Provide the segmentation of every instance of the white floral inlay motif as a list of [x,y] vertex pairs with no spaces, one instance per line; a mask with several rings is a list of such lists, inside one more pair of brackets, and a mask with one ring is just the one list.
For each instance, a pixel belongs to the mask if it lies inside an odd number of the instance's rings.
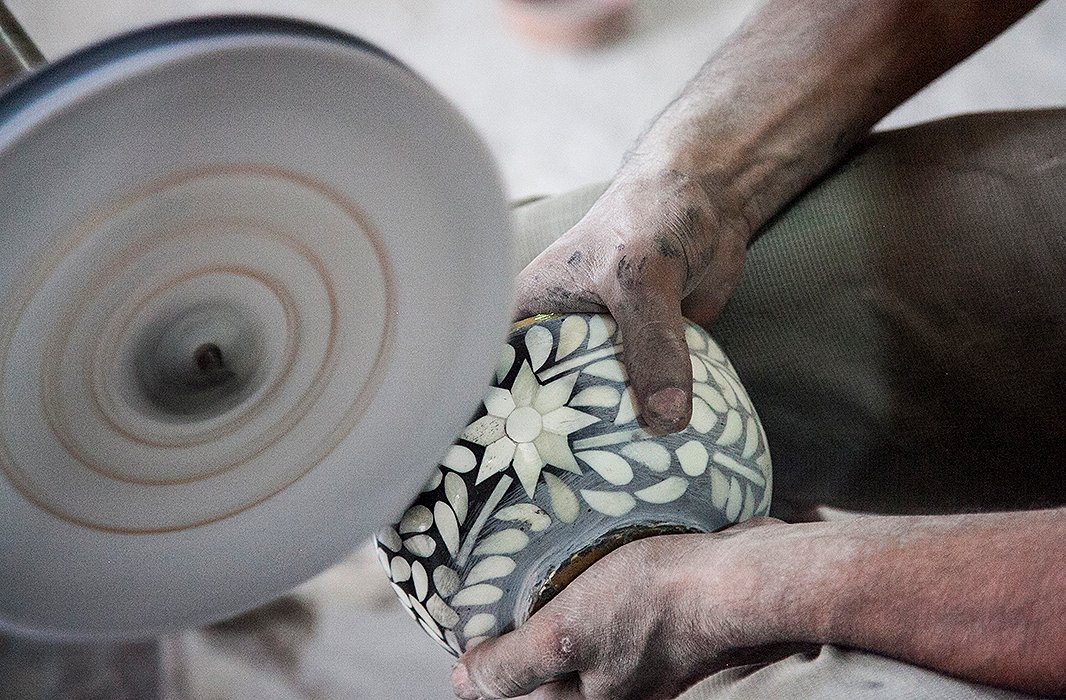
[[734,369],[715,344],[694,327],[686,328],[694,378],[692,419],[685,437],[662,442],[641,429],[615,337],[615,326],[609,317],[572,315],[559,322],[534,325],[505,348],[496,371],[497,384],[483,401],[488,414],[473,421],[440,460],[418,501],[406,510],[397,523],[378,532],[379,558],[404,608],[437,642],[457,655],[508,629],[516,576],[525,576],[524,562],[545,538],[562,537],[584,518],[630,520],[649,507],[699,499],[730,522],[767,512],[771,496],[770,457],[764,432]]
[[462,433],[461,438],[486,447],[476,482],[480,483],[491,476],[512,467],[529,497],[533,497],[543,469],[548,464],[578,474],[582,473],[568,444],[569,434],[595,423],[599,418],[566,406],[579,375],[573,373],[545,384],[540,383],[528,362],[523,362],[511,389],[492,388],[484,402],[488,414],[474,422]]

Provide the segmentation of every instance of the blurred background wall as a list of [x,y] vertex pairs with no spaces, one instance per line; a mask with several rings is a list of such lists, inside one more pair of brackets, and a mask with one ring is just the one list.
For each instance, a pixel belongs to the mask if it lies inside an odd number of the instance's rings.
[[[513,197],[557,192],[611,176],[625,149],[756,3],[752,0],[637,0],[636,30],[622,42],[595,51],[566,53],[530,45],[505,28],[499,3],[491,0],[145,0],[8,0],[11,7],[50,58],[116,32],[162,20],[205,13],[250,12],[298,16],[338,27],[377,43],[413,67],[459,106],[491,146]],[[883,125],[900,125],[965,111],[1066,104],[1066,1],[1050,0],[999,39],[890,115]]]

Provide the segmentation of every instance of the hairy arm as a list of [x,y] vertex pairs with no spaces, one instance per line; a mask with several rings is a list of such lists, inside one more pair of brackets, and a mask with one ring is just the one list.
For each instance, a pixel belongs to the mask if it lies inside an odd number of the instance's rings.
[[805,0],[773,0],[758,10],[705,66],[650,128],[630,156],[650,169],[674,169],[695,179],[714,201],[723,202],[743,216],[749,232],[756,230],[797,194],[841,158],[882,117],[921,88],[989,41],[1038,4],[1032,0],[961,0],[953,3],[928,0]]
[[895,517],[874,516],[835,522],[787,525],[755,520],[717,534],[656,537],[626,545],[595,564],[515,632],[480,645],[460,658],[452,680],[461,698],[517,697],[541,687],[533,697],[593,700],[665,699],[674,697],[690,685],[739,659],[750,659],[758,650],[796,643],[828,643],[865,649],[975,682],[1044,694],[1066,693],[1066,510],[951,516]]
[[749,19],[654,122],[625,159],[611,185],[582,220],[522,271],[517,280],[517,318],[548,312],[610,312],[618,322],[623,344],[623,356],[642,422],[654,433],[678,431],[689,422],[691,406],[691,369],[683,336],[683,316],[706,326],[718,315],[740,277],[749,237],[790,200],[833,165],[880,118],[907,97],[995,36],[1038,3],[1033,0],[864,0],[772,0]]
[[[1066,510],[950,516],[880,517],[769,528],[761,560],[768,570],[763,573],[757,599],[750,602],[776,612],[768,622],[768,641],[806,641],[844,645],[866,649],[977,682],[1044,694],[1066,694]],[[700,589],[699,576],[690,583]],[[702,588],[705,610],[707,587]]]

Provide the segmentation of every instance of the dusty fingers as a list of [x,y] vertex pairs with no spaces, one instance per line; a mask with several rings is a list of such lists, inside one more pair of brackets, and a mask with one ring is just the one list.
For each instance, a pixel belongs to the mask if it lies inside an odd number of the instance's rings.
[[[452,674],[453,687],[458,697],[468,700],[475,700],[518,697],[534,691],[542,686],[562,680],[575,673],[583,663],[579,650],[583,647],[571,632],[562,628],[554,618],[548,615],[540,615],[532,618],[516,630],[500,637],[486,641],[461,657]],[[567,686],[563,684],[556,688],[561,691]]]

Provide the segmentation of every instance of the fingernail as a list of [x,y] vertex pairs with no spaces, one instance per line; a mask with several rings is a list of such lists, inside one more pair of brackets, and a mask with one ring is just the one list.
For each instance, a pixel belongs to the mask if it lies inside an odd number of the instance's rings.
[[669,432],[673,432],[684,428],[687,416],[686,395],[681,389],[674,387],[669,387],[660,390],[651,395],[647,402],[645,419],[649,426],[655,428]]
[[451,680],[455,694],[463,700],[480,700],[481,696],[473,686],[470,680],[468,671],[464,663],[456,663],[452,671]]

